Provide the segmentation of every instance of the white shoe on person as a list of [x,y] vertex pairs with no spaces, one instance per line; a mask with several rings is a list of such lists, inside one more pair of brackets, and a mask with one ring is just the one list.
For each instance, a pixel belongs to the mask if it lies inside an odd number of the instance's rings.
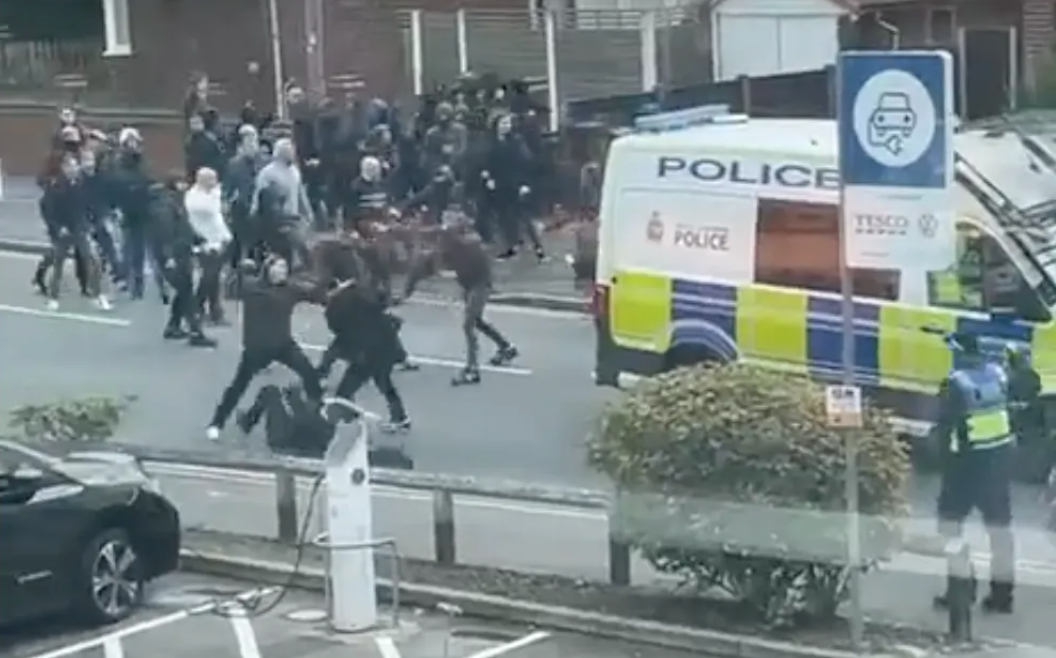
[[101,311],[109,311],[113,308],[111,303],[109,299],[104,295],[100,295],[96,298],[95,303],[96,307]]
[[206,437],[211,441],[218,441],[221,433],[219,428],[215,426],[209,426],[206,430]]
[[47,310],[52,311],[59,311],[59,304],[58,300],[54,299],[49,299],[46,303]]

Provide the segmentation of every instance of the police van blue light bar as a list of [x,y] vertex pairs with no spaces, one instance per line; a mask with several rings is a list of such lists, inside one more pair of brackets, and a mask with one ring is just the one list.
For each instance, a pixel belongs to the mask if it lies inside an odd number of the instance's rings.
[[721,123],[738,123],[747,120],[746,115],[730,114],[728,104],[715,104],[681,110],[640,116],[634,119],[634,128],[639,131],[664,132],[684,129],[697,126]]

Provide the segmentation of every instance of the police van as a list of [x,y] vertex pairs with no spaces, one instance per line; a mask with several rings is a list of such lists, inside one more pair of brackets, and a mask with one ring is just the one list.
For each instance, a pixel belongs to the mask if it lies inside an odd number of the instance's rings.
[[[712,108],[640,118],[633,133],[618,138],[610,145],[602,191],[594,308],[598,333],[595,376],[598,384],[607,385],[693,363],[744,360],[826,381],[840,377],[843,339],[840,304],[837,127],[832,120],[751,119]],[[955,330],[976,332],[985,348],[999,358],[1007,345],[1029,350],[1047,393],[1056,395],[1056,161],[1049,153],[1048,141],[1013,130],[962,130],[955,136],[957,264],[943,271],[854,270],[854,379],[876,400],[897,411],[904,433],[921,438],[930,430],[938,384],[958,362],[942,337]],[[857,217],[856,231],[934,231],[934,218],[876,214]]]

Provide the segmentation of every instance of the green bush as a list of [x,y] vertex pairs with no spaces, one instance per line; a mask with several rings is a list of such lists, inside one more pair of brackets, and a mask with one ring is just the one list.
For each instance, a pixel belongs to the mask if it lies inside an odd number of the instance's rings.
[[122,398],[94,397],[60,401],[55,403],[28,405],[17,408],[11,413],[10,426],[20,432],[21,437],[33,441],[103,441],[111,438],[134,399],[131,395]]
[[677,575],[700,591],[719,587],[732,594],[755,619],[773,627],[833,616],[845,593],[847,570],[847,523],[845,491],[846,437],[851,436],[858,443],[863,564],[867,569],[898,547],[898,520],[906,511],[905,487],[910,468],[906,451],[892,430],[886,412],[867,408],[864,429],[840,432],[826,426],[823,387],[804,378],[744,364],[683,368],[646,381],[604,411],[588,443],[589,463],[614,481],[618,491],[613,517],[615,531],[661,572]]

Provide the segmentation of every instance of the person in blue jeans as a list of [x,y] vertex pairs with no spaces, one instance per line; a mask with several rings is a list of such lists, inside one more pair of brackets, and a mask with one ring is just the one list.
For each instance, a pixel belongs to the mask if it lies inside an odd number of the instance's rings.
[[124,128],[119,135],[119,153],[113,171],[113,187],[114,201],[122,216],[123,244],[123,257],[129,291],[133,299],[143,298],[147,247],[147,227],[150,220],[150,188],[153,182],[147,173],[143,160],[141,136],[134,128]]
[[113,283],[120,284],[125,280],[123,260],[119,255],[109,222],[111,211],[109,192],[105,175],[99,172],[95,153],[86,149],[81,155],[81,171],[84,182],[87,211],[91,236],[98,248],[102,262],[109,271]]

